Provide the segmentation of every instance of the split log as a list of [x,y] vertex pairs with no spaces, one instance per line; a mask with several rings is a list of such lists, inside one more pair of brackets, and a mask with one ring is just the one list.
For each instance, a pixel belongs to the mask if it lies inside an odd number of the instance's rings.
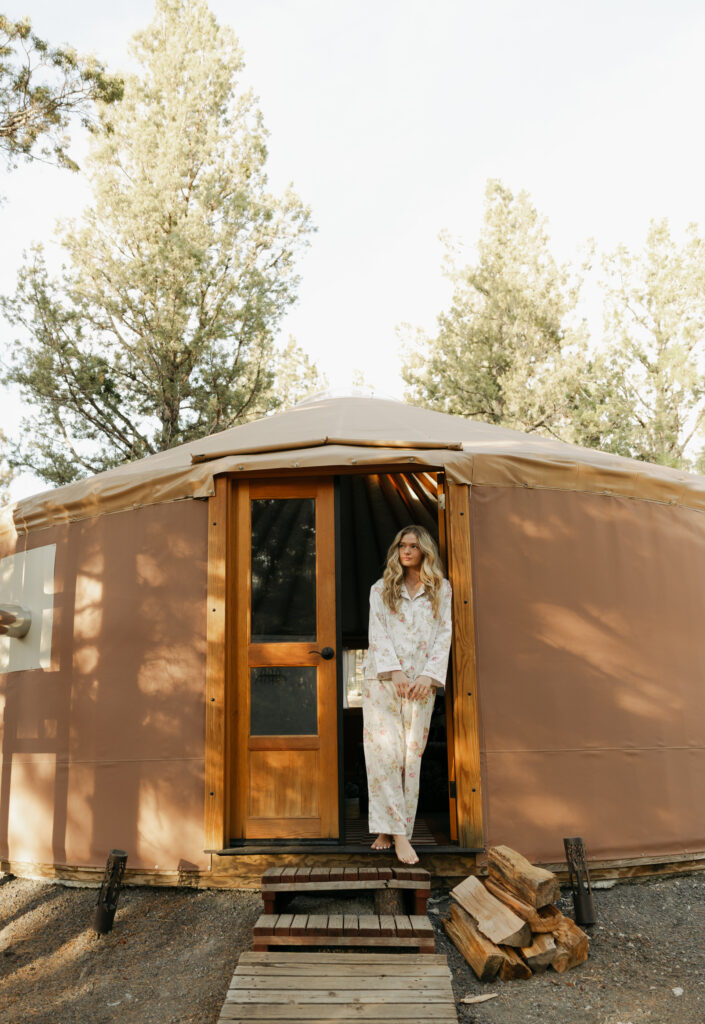
[[551,966],[560,974],[582,963],[588,958],[589,937],[569,918],[564,916],[558,926],[554,929],[553,934],[556,945],[556,952]]
[[558,907],[553,904],[549,904],[538,909],[538,916],[542,924],[541,928],[531,929],[539,934],[543,931],[553,931],[560,923],[563,916]]
[[488,877],[485,881],[486,888],[497,898],[529,924],[532,933],[540,934],[552,932],[553,928],[557,926],[563,916],[556,906],[552,904],[537,909],[509,891],[494,878]]
[[451,902],[450,917],[442,922],[447,935],[471,967],[479,980],[484,981],[493,979],[505,960],[505,953],[480,933],[472,917],[457,904]]
[[537,908],[556,902],[560,897],[560,888],[556,876],[544,869],[534,866],[520,854],[506,846],[491,847],[488,853],[488,874],[507,889],[524,901]]
[[479,879],[474,876],[469,876],[451,891],[451,895],[462,908],[474,918],[480,931],[495,944],[520,947],[530,945],[531,941],[531,931],[529,925],[488,892]]
[[502,951],[504,955],[504,959],[499,971],[499,978],[504,981],[517,980],[525,980],[531,977],[532,973],[531,969],[518,953],[512,947],[504,947]]
[[534,973],[541,973],[547,969],[552,963],[556,955],[557,949],[553,936],[545,933],[534,936],[531,946],[521,948],[521,953],[526,962]]

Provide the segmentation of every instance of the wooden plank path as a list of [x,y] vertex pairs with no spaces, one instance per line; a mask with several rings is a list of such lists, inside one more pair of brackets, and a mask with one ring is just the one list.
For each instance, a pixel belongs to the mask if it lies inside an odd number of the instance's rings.
[[445,956],[436,954],[316,953],[249,952],[241,955],[217,1024],[242,1024],[254,1021],[260,1024],[335,1024],[348,1021],[363,1021],[367,1024],[420,1024],[432,1021],[438,1024],[458,1024],[452,990],[450,970]]

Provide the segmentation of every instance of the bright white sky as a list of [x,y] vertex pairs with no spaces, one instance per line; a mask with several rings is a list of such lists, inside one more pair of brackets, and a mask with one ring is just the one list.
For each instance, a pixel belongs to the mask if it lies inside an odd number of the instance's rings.
[[[258,95],[270,137],[269,181],[276,191],[290,181],[313,210],[318,232],[302,265],[299,301],[284,325],[327,375],[333,388],[347,388],[356,369],[381,393],[402,397],[396,326],[405,321],[430,330],[449,297],[449,285],[441,275],[439,232],[445,228],[471,246],[479,230],[486,179],[497,176],[515,191],[525,188],[550,222],[556,256],[569,259],[589,236],[606,250],[621,242],[640,248],[649,218],[667,216],[678,233],[690,220],[705,223],[703,104],[705,100],[705,6],[695,0],[493,0],[334,0],[210,0],[217,18],[235,29],[247,57],[246,79]],[[46,167],[24,167],[0,177],[0,292],[12,292],[23,249],[33,241],[50,241],[56,217],[77,215],[90,196],[82,177]],[[152,18],[145,0],[105,4],[89,0],[6,0],[3,9],[12,19],[29,12],[36,32],[53,43],[69,42],[82,52],[93,51],[114,70],[127,65],[127,39]],[[0,427],[15,434],[23,411],[17,397],[0,394]],[[38,481],[23,477],[14,488],[15,497],[44,488]],[[5,350],[13,335],[0,321],[0,343]]]

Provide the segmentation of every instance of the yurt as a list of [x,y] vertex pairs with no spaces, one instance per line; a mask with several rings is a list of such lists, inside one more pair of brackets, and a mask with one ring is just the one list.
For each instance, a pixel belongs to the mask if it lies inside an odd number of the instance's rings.
[[256,884],[264,866],[344,863],[388,856],[368,850],[359,668],[367,641],[367,599],[394,533],[409,522],[425,524],[437,536],[453,589],[453,638],[448,692],[437,700],[423,766],[416,843],[423,865],[439,876],[467,875],[490,845],[507,843],[538,864],[561,865],[564,837],[583,836],[593,871],[609,875],[705,866],[705,478],[384,400],[327,397],[18,502],[0,521],[0,703],[2,714],[0,797],[0,869],[22,875],[98,881],[111,848],[126,850],[129,879],[154,883],[225,887]]

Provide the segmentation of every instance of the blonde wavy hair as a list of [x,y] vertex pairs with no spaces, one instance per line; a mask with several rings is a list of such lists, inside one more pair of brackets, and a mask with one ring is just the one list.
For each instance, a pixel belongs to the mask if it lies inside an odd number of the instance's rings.
[[402,538],[408,534],[412,534],[417,538],[423,557],[420,569],[420,579],[426,593],[430,597],[434,618],[439,612],[442,582],[445,576],[440,556],[435,542],[429,532],[422,526],[412,524],[401,529],[395,537],[388,551],[385,570],[382,577],[383,587],[382,593],[383,601],[392,612],[397,612],[401,599],[401,589],[404,578],[404,571],[399,558],[399,548]]

